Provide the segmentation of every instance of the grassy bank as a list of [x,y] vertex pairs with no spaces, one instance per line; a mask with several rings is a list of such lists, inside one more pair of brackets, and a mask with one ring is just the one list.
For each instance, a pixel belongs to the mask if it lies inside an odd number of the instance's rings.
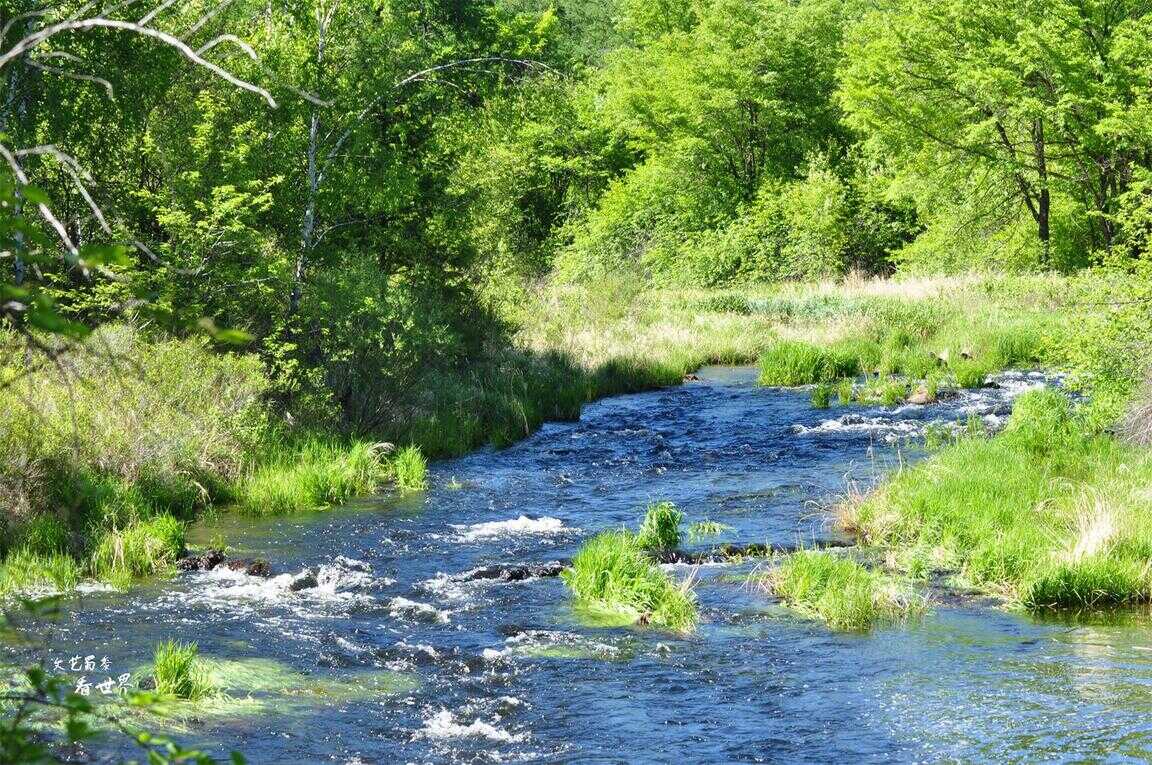
[[859,534],[867,543],[887,548],[891,565],[914,576],[953,574],[962,585],[1003,596],[1007,601],[1031,608],[1097,608],[1148,602],[1152,594],[1152,455],[1145,449],[1126,446],[1107,434],[1093,432],[1086,412],[1076,412],[1066,396],[1053,390],[1022,395],[1005,431],[993,437],[965,437],[925,462],[892,477],[871,496],[842,508],[840,523]]
[[260,362],[252,356],[220,353],[200,340],[155,340],[125,327],[107,327],[61,357],[53,369],[37,369],[9,344],[0,378],[0,472],[0,592],[41,588],[70,589],[86,576],[124,586],[140,578],[169,571],[184,547],[186,524],[211,507],[229,507],[252,514],[288,513],[334,505],[374,490],[402,474],[405,486],[419,486],[425,466],[417,451],[404,449],[393,455],[384,446],[358,440],[292,431],[272,418],[263,399],[268,386]]

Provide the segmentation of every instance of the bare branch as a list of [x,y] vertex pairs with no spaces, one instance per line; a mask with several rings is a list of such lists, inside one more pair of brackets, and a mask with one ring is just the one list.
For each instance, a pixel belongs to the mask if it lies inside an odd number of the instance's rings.
[[[79,257],[78,249],[71,240],[65,228],[49,207],[43,203],[37,203],[37,207],[41,216],[53,229],[67,250],[69,263],[77,264]],[[28,178],[19,162],[6,146],[0,143],[0,157],[4,158],[13,171],[18,181],[24,185],[29,185]]]
[[26,52],[58,34],[74,31],[83,31],[95,28],[105,28],[126,31],[155,39],[174,49],[194,64],[203,68],[240,89],[259,95],[273,108],[277,107],[276,101],[267,90],[236,76],[219,66],[203,58],[183,41],[173,35],[135,23],[97,17],[82,20],[62,22],[45,27],[19,41],[15,46],[0,55],[0,69]]
[[259,61],[259,57],[253,48],[236,36],[231,34],[224,34],[213,39],[195,51],[199,55],[203,55],[219,45],[227,42],[235,44],[239,48],[254,61]]
[[108,80],[92,75],[72,72],[56,67],[40,63],[32,59],[28,59],[27,64],[39,70],[54,74],[70,79],[95,83],[103,87],[108,98],[115,101],[115,94],[113,86]]
[[157,16],[175,4],[176,0],[166,0],[162,4],[158,6],[144,16],[139,19],[138,24],[142,25],[147,25],[153,21]]

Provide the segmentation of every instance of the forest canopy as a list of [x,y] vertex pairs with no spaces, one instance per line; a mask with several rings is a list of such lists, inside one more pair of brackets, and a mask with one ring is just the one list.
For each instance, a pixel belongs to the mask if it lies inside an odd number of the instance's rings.
[[896,271],[1074,270],[1104,263],[1130,270],[1147,258],[1152,186],[1152,29],[1144,3],[1104,0],[1019,3],[822,0],[476,0],[449,2],[342,0],[84,4],[8,0],[0,11],[0,121],[4,314],[11,327],[76,339],[107,321],[129,321],[170,337],[200,333],[259,352],[271,379],[271,395],[302,419],[377,432],[420,403],[418,380],[467,369],[504,346],[524,295],[540,282],[627,278],[658,285],[713,286]]

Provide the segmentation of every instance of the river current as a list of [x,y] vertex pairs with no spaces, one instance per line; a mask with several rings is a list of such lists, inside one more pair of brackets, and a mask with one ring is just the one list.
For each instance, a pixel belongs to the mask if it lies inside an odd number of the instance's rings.
[[[203,656],[231,666],[229,704],[174,722],[177,738],[222,758],[239,749],[252,763],[548,762],[575,763],[1147,761],[1152,755],[1152,633],[1144,616],[1039,620],[976,599],[947,598],[921,620],[861,634],[838,633],[797,616],[745,580],[757,563],[668,567],[676,578],[695,576],[703,623],[690,637],[600,622],[575,608],[560,578],[468,579],[480,567],[549,563],[570,558],[588,536],[606,528],[637,525],[647,502],[671,499],[694,521],[709,519],[732,527],[715,540],[695,540],[697,549],[724,541],[790,544],[837,538],[822,507],[854,482],[865,485],[923,456],[918,437],[928,421],[954,422],[974,413],[995,428],[1008,415],[1014,395],[1045,381],[1040,374],[1011,373],[997,378],[999,385],[930,406],[812,408],[807,392],[756,387],[750,368],[710,368],[680,387],[608,399],[589,405],[578,422],[552,423],[516,445],[432,464],[429,491],[400,497],[383,495],[313,515],[260,519],[223,515],[193,530],[200,543],[222,535],[236,556],[267,557],[275,575],[265,579],[223,569],[185,574],[123,593],[91,590],[65,602],[59,620],[26,628],[41,643],[15,652],[17,661],[107,657],[111,671],[141,671],[157,642],[171,638],[196,641]],[[94,749],[95,761],[134,753],[112,737]]]

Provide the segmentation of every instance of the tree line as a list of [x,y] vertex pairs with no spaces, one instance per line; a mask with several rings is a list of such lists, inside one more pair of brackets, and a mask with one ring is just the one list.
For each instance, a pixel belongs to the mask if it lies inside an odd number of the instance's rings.
[[0,305],[10,334],[68,342],[106,321],[132,321],[160,335],[199,332],[258,351],[274,381],[274,396],[303,418],[369,432],[409,408],[420,381],[466,367],[507,343],[528,291],[543,280],[592,281],[619,273],[652,284],[706,286],[904,270],[1073,269],[1145,259],[1152,214],[1152,55],[1147,3],[1124,0],[1061,0],[1054,2],[787,0],[244,0],[89,3],[0,2],[0,202]]

